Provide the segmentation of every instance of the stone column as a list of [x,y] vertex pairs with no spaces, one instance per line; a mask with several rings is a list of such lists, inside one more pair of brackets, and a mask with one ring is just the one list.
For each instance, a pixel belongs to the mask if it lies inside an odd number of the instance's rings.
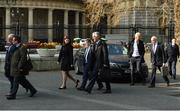
[[[68,28],[68,10],[64,10],[64,24],[66,28]],[[68,30],[69,29],[64,29],[64,35],[68,35]]]
[[[53,23],[53,9],[49,9],[48,12],[48,27],[52,27]],[[52,42],[53,40],[53,30],[52,29],[48,29],[48,42]]]
[[[33,27],[33,8],[29,8],[28,12],[29,10],[28,15],[28,26],[29,28]],[[28,41],[32,41],[33,39],[33,29],[28,29]]]
[[[6,20],[5,24],[7,28],[11,27],[10,26],[10,17],[11,19],[10,14],[10,8],[6,8]],[[10,29],[7,29],[6,30],[5,34],[6,36],[6,41],[9,39],[7,38],[10,33]]]
[[79,14],[78,10],[75,14],[75,22],[77,29],[75,31],[76,35],[75,33],[75,37],[79,37]]
[[[86,18],[85,13],[82,13],[82,22],[83,28],[86,24]],[[83,37],[81,38],[87,38],[86,35],[86,29],[83,29],[82,31],[82,35]]]

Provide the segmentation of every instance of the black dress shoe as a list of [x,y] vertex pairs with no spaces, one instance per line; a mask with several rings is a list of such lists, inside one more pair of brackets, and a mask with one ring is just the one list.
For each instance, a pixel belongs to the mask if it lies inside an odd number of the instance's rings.
[[33,97],[37,92],[37,90],[33,90],[35,91],[32,91],[30,95],[29,96],[29,97]]
[[66,86],[62,87],[57,88],[61,90],[62,89],[66,89]]
[[103,89],[104,86],[102,85],[100,85],[97,90],[99,90]]
[[11,95],[10,95],[6,97],[8,100],[12,100],[16,99],[16,97]]
[[78,80],[76,80],[76,84],[75,87],[77,88],[80,81]]
[[85,89],[85,88],[80,87],[78,88],[77,89],[77,90],[82,91],[86,90]]
[[88,89],[83,90],[85,91],[89,94],[91,94],[91,91]]
[[155,85],[151,85],[149,86],[147,87],[149,88],[155,88]]
[[102,93],[104,94],[108,94],[112,93],[111,90],[107,90]]
[[176,76],[174,75],[173,74],[173,79],[176,80]]

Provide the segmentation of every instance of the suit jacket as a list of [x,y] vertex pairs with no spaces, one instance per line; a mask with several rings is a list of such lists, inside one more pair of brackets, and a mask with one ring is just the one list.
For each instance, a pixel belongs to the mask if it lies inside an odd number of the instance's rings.
[[151,47],[151,61],[153,65],[160,67],[164,64],[162,63],[166,63],[165,54],[164,50],[164,46],[159,43],[158,42],[157,47],[155,53],[154,52],[152,46]]
[[[138,50],[141,58],[141,62],[144,62],[144,58],[145,50],[143,41],[139,40],[138,44],[137,42],[138,48]],[[131,58],[134,50],[134,38],[129,44],[128,48],[128,52],[129,58]]]
[[19,44],[21,45],[15,48],[17,48],[12,55],[11,62],[11,68],[10,66],[11,70],[10,73],[11,71],[11,76],[15,76],[13,77],[18,76],[23,76],[28,74],[21,74],[23,73],[19,70],[22,69],[23,69],[24,65],[25,63],[26,65],[27,59],[27,51],[26,47],[22,44]]
[[12,44],[11,44],[7,50],[6,49],[5,63],[4,70],[5,68],[5,75],[10,75],[10,69],[11,59],[12,55],[16,49],[16,46]]
[[85,67],[85,63],[87,68],[88,66],[88,70],[91,71],[92,71],[94,63],[94,59],[93,46],[90,46],[90,49],[87,56],[87,63],[84,62],[86,62],[85,57],[85,56],[84,54],[83,64]]
[[110,67],[109,62],[108,52],[107,45],[105,42],[99,41],[99,42],[97,45],[95,42],[94,46],[94,50],[93,53],[94,51],[95,61],[95,67],[98,71],[98,69],[102,69],[105,64],[107,67]]
[[178,57],[179,59],[179,47],[176,43],[174,47],[172,47],[172,44],[169,44],[166,50],[166,54],[168,61],[174,61],[175,60],[176,62]]

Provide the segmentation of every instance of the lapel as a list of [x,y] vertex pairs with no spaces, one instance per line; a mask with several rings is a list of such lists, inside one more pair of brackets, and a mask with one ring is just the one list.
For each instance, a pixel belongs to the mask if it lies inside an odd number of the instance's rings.
[[161,44],[157,43],[157,46],[154,54],[156,54],[158,49],[159,49],[160,45]]
[[101,43],[101,41],[99,41],[97,45],[95,42],[95,52],[96,52]]

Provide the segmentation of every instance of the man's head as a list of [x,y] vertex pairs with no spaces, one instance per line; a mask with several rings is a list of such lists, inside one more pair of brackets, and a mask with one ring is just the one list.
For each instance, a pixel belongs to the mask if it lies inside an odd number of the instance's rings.
[[85,48],[89,47],[91,44],[91,39],[89,38],[88,37],[85,41]]
[[151,39],[151,43],[154,44],[157,42],[157,37],[156,36],[152,36]]
[[8,37],[8,42],[11,43],[12,43],[13,39],[13,37],[16,35],[14,34],[9,34]]
[[92,34],[92,38],[94,42],[98,42],[96,41],[100,40],[101,36],[100,38],[100,33],[98,32],[93,32]]
[[138,31],[135,35],[135,39],[136,41],[140,40],[141,36],[141,33],[139,32]]
[[176,42],[176,38],[172,38],[172,44],[174,45]]
[[21,42],[21,38],[20,37],[15,35],[13,38],[12,42],[13,44],[17,44]]

